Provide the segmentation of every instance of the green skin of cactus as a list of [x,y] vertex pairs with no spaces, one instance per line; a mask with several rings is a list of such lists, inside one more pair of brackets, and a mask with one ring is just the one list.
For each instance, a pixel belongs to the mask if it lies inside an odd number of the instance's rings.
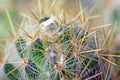
[[[10,80],[20,80],[18,78],[20,75],[19,71],[16,69],[10,73],[9,73],[11,70],[13,70],[15,67],[12,64],[5,64],[5,73],[8,74],[7,76],[8,76],[8,77]],[[9,74],[8,73],[9,73]]]

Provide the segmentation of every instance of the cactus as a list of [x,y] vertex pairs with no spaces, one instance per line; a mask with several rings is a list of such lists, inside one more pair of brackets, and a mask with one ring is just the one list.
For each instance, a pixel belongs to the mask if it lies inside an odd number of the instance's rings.
[[[71,14],[66,11],[61,10],[60,15],[56,15],[55,10],[53,6],[55,4],[54,0],[47,12],[48,13],[39,13],[44,16],[40,17],[40,21],[33,12],[31,12],[33,16],[27,15],[23,15],[25,18],[21,24],[16,28],[14,28],[14,27],[8,12],[7,13],[9,20],[11,24],[13,38],[10,40],[6,41],[6,46],[4,50],[3,51],[5,55],[5,61],[1,70],[5,71],[4,72],[3,75],[4,75],[1,79],[5,80],[7,76],[7,80],[114,80],[114,68],[119,66],[113,62],[113,58],[111,57],[117,57],[111,53],[109,47],[112,41],[112,36],[109,36],[115,31],[108,32],[108,34],[105,33],[105,27],[110,25],[108,24],[96,27],[92,27],[90,26],[92,23],[92,19],[96,18],[97,16],[90,17],[86,12],[86,11],[81,8],[79,13],[75,16],[74,17],[75,13],[71,13]],[[64,15],[67,13],[66,17]]]

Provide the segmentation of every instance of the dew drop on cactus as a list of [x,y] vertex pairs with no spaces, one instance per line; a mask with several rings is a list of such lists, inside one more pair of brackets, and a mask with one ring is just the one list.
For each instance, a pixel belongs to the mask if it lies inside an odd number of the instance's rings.
[[54,41],[56,39],[57,35],[58,32],[57,32],[59,28],[58,22],[52,17],[48,18],[46,18],[48,19],[43,22],[40,20],[40,26],[42,35],[39,36],[43,39],[46,38],[47,38],[48,41],[52,41],[53,40]]

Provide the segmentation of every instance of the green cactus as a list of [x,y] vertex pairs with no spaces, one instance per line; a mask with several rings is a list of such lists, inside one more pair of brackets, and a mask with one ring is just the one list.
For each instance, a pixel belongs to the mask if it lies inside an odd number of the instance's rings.
[[[3,68],[5,73],[3,77],[7,77],[8,79],[9,80],[114,80],[114,74],[113,76],[114,71],[112,68],[115,66],[119,67],[118,65],[114,63],[112,58],[111,56],[113,55],[108,48],[107,44],[112,41],[107,39],[112,38],[112,37],[103,32],[104,28],[104,27],[109,25],[104,25],[97,27],[90,27],[91,22],[87,20],[88,17],[84,10],[81,7],[81,11],[76,16],[72,17],[74,13],[68,14],[69,17],[62,17],[56,16],[53,12],[54,16],[52,16],[52,11],[51,8],[54,5],[52,4],[49,10],[48,10],[51,15],[46,15],[41,18],[36,23],[36,18],[34,14],[35,19],[29,18],[24,20],[22,24],[17,26],[19,26],[17,32],[11,25],[12,29],[13,39],[6,44],[6,48],[4,51],[5,56],[7,57],[5,60],[4,68]],[[8,17],[11,23],[11,21],[10,16],[8,14]],[[66,13],[67,11],[64,13],[59,13],[62,15]]]

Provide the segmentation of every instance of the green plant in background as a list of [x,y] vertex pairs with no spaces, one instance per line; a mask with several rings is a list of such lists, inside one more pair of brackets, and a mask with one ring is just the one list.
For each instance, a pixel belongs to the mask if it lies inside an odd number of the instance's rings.
[[[0,71],[0,74],[2,74],[1,79],[16,80],[114,80],[114,69],[115,67],[119,67],[118,65],[114,63],[113,57],[119,57],[119,55],[115,55],[110,51],[112,48],[112,43],[114,31],[114,28],[107,32],[105,32],[105,27],[110,26],[111,25],[107,24],[99,26],[91,27],[93,26],[91,21],[97,17],[99,16],[94,15],[96,16],[90,16],[80,5],[80,10],[72,10],[76,12],[70,13],[66,10],[61,9],[59,10],[59,6],[57,10],[56,9],[55,4],[56,4],[55,0],[51,3],[51,6],[46,10],[42,9],[42,5],[38,2],[40,13],[40,21],[37,17],[33,12],[27,14],[23,14],[24,18],[21,24],[18,24],[18,25],[17,29],[13,24],[9,14],[7,10],[7,13],[8,17],[11,27],[12,31],[11,34],[13,35],[12,39],[5,39],[6,41],[5,49],[0,51],[4,52],[5,59],[4,63],[2,63],[3,66]],[[1,72],[3,71],[4,73]]]
[[[119,34],[120,26],[120,22],[119,24],[120,19],[120,15],[119,8],[118,6],[116,7],[115,7],[111,14],[111,18],[112,22],[111,20],[112,24],[116,24],[116,30],[114,38],[115,37],[117,36],[119,42],[119,36],[120,32]],[[120,49],[120,44],[116,44],[115,50],[114,54],[116,55],[120,55],[120,51],[119,53]],[[120,65],[120,58],[115,58],[116,63],[119,65]],[[116,70],[118,71],[118,78],[120,74],[120,70]]]
[[[5,0],[1,0],[0,3],[0,9],[1,7],[0,14],[0,28],[1,26],[0,32],[0,36],[10,38],[11,34],[9,34],[9,32],[10,30],[11,32],[10,26],[8,21],[8,17],[6,15],[5,7],[6,8],[10,9],[9,10],[9,12],[13,21],[14,21],[14,23],[18,22],[18,14],[17,7],[14,7],[18,5],[17,4],[15,1],[11,2],[12,3],[12,7],[11,4],[7,4],[10,3],[9,1]],[[8,27],[9,29],[8,31]],[[13,4],[13,2],[14,2],[14,3]]]

